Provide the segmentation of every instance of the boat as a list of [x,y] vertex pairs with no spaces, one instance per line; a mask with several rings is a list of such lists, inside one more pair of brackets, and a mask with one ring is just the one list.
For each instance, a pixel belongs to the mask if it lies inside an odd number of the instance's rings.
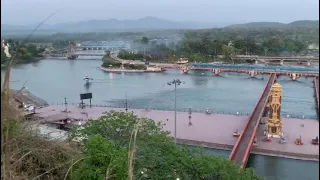
[[68,54],[67,59],[72,60],[74,60],[78,58],[78,55],[69,55]]
[[87,84],[88,82],[89,84],[90,80],[93,80],[93,78],[91,78],[86,74],[83,79],[84,80],[85,80]]

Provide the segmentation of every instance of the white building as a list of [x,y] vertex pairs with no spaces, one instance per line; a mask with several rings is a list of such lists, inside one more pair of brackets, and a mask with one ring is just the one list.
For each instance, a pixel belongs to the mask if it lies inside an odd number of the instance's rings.
[[3,38],[2,43],[2,47],[4,48],[4,52],[9,59],[11,56],[9,52],[9,45]]

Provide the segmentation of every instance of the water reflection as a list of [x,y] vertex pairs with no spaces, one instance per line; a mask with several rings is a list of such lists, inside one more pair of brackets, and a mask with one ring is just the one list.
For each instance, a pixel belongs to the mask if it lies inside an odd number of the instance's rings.
[[92,82],[88,82],[84,84],[84,86],[87,93],[90,89],[90,85],[91,87]]
[[74,66],[75,62],[76,61],[69,61],[70,66],[69,67],[70,70],[72,70]]
[[195,86],[207,86],[209,81],[207,76],[207,72],[205,71],[194,71],[192,74],[192,81]]
[[32,66],[34,67],[38,67],[39,64],[39,60],[36,61],[31,63]]
[[114,79],[114,76],[112,72],[110,73],[109,74],[109,78],[110,80]]

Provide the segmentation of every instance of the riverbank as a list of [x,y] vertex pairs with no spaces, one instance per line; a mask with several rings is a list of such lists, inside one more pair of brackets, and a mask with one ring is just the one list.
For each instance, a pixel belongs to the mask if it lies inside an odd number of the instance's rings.
[[[191,119],[192,125],[189,125],[188,112],[177,112],[177,136],[179,143],[191,145],[201,145],[205,147],[212,148],[231,150],[233,146],[236,142],[237,138],[233,137],[233,133],[237,128],[240,132],[244,127],[247,120],[248,120],[248,116],[225,115],[219,114],[206,115],[205,113],[193,113]],[[266,125],[260,125],[257,135],[259,147],[254,147],[252,153],[255,154],[280,157],[295,159],[315,161],[319,161],[319,146],[310,144],[312,139],[319,134],[319,120],[303,119],[297,119],[289,118],[283,120],[284,127],[283,127],[287,142],[284,144],[280,144],[278,139],[274,139],[270,142],[263,142],[263,130]],[[70,124],[77,126],[80,120],[84,123],[91,119],[98,119],[104,111],[116,110],[123,111],[123,109],[108,108],[102,107],[95,107],[82,109],[75,106],[72,106],[67,108],[69,109],[68,117],[75,120]],[[156,121],[163,123],[163,130],[173,132],[174,130],[173,111],[165,111],[143,110],[131,109],[130,111],[139,116],[144,116]],[[37,117],[44,119],[55,116],[66,117],[66,114],[60,112],[66,108],[63,106],[50,106],[37,110]],[[294,141],[300,135],[305,144],[301,146],[295,145]],[[301,124],[305,124],[302,128]],[[170,136],[174,136],[172,132]]]
[[[15,59],[13,62],[15,63],[12,65],[20,65],[32,63],[37,62],[41,60],[43,60],[46,58],[44,57],[35,57],[27,60],[19,59]],[[1,63],[1,68],[6,68],[8,65],[9,61],[6,62],[2,64]]]

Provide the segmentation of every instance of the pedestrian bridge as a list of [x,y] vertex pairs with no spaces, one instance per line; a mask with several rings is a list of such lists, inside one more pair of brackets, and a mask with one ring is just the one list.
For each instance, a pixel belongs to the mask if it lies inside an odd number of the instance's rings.
[[231,160],[237,164],[239,164],[242,169],[245,168],[247,163],[256,134],[259,123],[263,115],[265,110],[272,85],[275,83],[276,79],[277,79],[276,74],[271,74],[266,86],[261,96],[256,105],[247,122],[243,131],[238,138],[237,142],[234,146],[229,158]]
[[265,65],[261,66],[262,65],[252,65],[234,64],[218,64],[200,63],[194,63],[193,62],[192,67],[201,68],[223,68],[242,69],[246,69],[265,70],[282,71],[286,71],[297,72],[295,71],[304,72],[315,72],[319,73],[319,67],[307,67],[289,66],[276,66],[268,65],[270,66]]
[[315,92],[316,106],[317,112],[319,117],[319,78],[318,77],[314,77],[314,86]]

